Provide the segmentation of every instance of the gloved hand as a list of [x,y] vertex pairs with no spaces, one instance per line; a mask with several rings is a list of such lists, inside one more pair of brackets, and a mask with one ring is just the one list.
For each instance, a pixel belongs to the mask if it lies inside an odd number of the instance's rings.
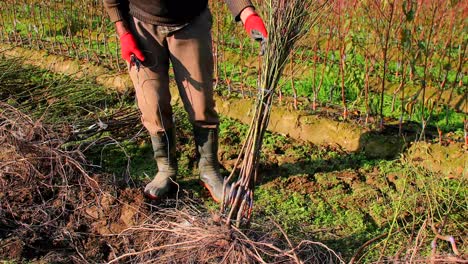
[[254,39],[258,41],[260,41],[267,38],[268,34],[263,21],[257,13],[254,13],[249,16],[245,19],[244,26],[248,34]]
[[135,39],[131,33],[127,32],[120,37],[121,53],[122,58],[128,62],[130,63],[131,59],[131,55],[134,54],[138,60],[143,61],[145,59],[143,54],[139,48],[138,47]]

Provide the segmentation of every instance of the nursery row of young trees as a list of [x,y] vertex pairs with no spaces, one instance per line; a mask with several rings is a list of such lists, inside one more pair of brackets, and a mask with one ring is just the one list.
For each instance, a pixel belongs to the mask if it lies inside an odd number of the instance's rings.
[[[375,119],[380,127],[384,126],[384,117],[400,119],[400,128],[406,120],[417,120],[421,125],[421,137],[429,123],[451,130],[458,129],[465,123],[468,110],[466,85],[468,81],[465,55],[468,41],[465,25],[468,9],[466,3],[460,0],[443,1],[439,0],[321,0],[324,7],[317,16],[319,20],[300,44],[292,53],[277,95],[280,101],[297,109],[302,108],[316,110],[325,104],[341,107],[343,119],[351,118],[350,111],[358,112],[364,123],[370,122],[371,117]],[[34,0],[6,0],[0,7],[0,41],[38,49],[104,64],[115,70],[125,70],[125,65],[119,57],[118,40],[103,8],[101,0],[58,0],[45,2]],[[238,90],[242,96],[256,95],[260,60],[258,44],[250,40],[241,27],[234,22],[223,1],[210,1],[213,18],[213,48],[215,60],[215,82],[219,91],[229,95]],[[255,3],[260,11],[265,11],[263,0]]]
[[[366,118],[373,114],[379,113],[381,128],[384,120],[384,108],[387,104],[388,115],[398,112],[401,125],[405,118],[417,113],[421,124],[422,136],[427,125],[435,115],[444,110],[448,119],[450,107],[456,108],[461,111],[467,112],[466,98],[465,57],[468,39],[464,31],[464,22],[467,17],[467,5],[461,1],[400,0],[384,1],[376,0],[362,1],[336,0],[330,7],[327,13],[323,15],[322,23],[312,30],[307,45],[313,50],[312,79],[313,108],[317,99],[330,70],[329,64],[338,65],[334,75],[341,92],[343,117],[348,118],[348,103],[352,103],[356,100],[363,100]],[[395,108],[399,99],[399,112]]]

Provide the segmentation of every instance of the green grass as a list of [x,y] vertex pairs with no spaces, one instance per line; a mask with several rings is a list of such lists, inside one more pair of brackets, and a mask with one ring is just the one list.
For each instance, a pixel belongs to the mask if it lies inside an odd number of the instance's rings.
[[120,98],[115,91],[110,91],[88,80],[84,79],[77,80],[65,75],[53,74],[49,72],[29,66],[18,66],[21,61],[7,60],[3,59],[0,63],[0,70],[2,70],[2,75],[0,75],[0,81],[3,85],[0,89],[0,100],[7,100],[16,107],[20,108],[36,116],[42,116],[47,119],[54,122],[70,122],[77,121],[85,116],[91,116],[97,112],[103,112],[104,115],[109,104],[118,107]]
[[[339,170],[328,173],[315,173],[312,181],[318,187],[314,190],[307,190],[308,194],[296,189],[289,191],[287,183],[292,177],[281,179],[280,183],[261,185],[256,192],[257,198],[255,212],[256,221],[262,222],[265,217],[272,218],[283,226],[288,233],[295,237],[310,237],[324,241],[328,241],[331,246],[349,257],[354,253],[356,249],[366,241],[386,232],[399,231],[389,236],[384,256],[392,256],[402,247],[408,246],[403,243],[420,228],[424,221],[432,221],[439,224],[446,220],[446,232],[455,235],[460,239],[460,231],[464,228],[463,217],[463,208],[467,205],[466,196],[466,189],[462,189],[463,180],[450,180],[412,166],[402,160],[376,162],[371,174],[363,172],[364,179],[358,180],[348,183],[334,175],[344,172]],[[365,257],[365,262],[376,259],[379,255],[385,240],[376,242],[376,248],[371,248]],[[428,234],[428,239],[421,250],[424,256],[430,253],[429,241],[431,236],[430,230],[424,229]],[[400,177],[389,185],[388,180],[390,175],[399,173]],[[369,182],[369,178],[374,178],[375,182]],[[296,177],[307,177],[300,174]],[[309,173],[307,170],[299,173]],[[372,175],[376,170],[378,174]]]

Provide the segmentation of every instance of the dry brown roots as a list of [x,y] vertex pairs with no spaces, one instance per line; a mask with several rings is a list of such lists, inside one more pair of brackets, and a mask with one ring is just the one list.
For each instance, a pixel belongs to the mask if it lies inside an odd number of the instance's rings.
[[109,180],[110,176],[105,174],[91,174],[83,154],[77,150],[67,150],[62,147],[68,135],[64,132],[59,133],[6,104],[0,103],[0,259],[27,261],[36,259],[43,261],[85,263],[91,262],[136,263],[259,263],[271,262],[292,263],[335,263],[340,261],[339,257],[324,245],[310,241],[303,241],[295,245],[285,236],[279,226],[275,232],[256,232],[229,228],[211,215],[199,209],[196,202],[188,200],[169,200],[157,207],[146,203],[138,188],[119,188]]
[[146,224],[129,228],[120,234],[121,238],[130,237],[137,237],[147,241],[145,247],[140,250],[124,254],[109,262],[114,263],[119,263],[124,260],[133,263],[152,263],[156,260],[160,263],[292,263],[337,263],[341,262],[340,258],[323,244],[310,241],[303,241],[295,247],[269,234],[259,234],[252,231],[244,232],[233,227],[229,228],[220,221],[216,221],[211,217],[186,208],[182,210],[169,209],[161,210],[152,216],[157,218],[152,224]]
[[67,151],[60,148],[64,141],[64,136],[54,132],[43,126],[40,121],[36,121],[7,104],[0,103],[0,255],[4,258],[25,258],[48,255],[47,248],[62,248],[65,254],[75,251],[76,235],[81,226],[68,226],[74,219],[78,211],[92,201],[89,197],[97,197],[100,192],[98,182],[88,175],[83,166],[85,162],[83,155],[77,151]]

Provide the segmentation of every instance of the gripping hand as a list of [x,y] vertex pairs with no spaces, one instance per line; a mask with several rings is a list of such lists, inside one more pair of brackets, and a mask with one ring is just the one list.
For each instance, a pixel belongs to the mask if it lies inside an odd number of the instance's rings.
[[143,61],[145,59],[143,54],[140,49],[139,49],[135,39],[131,33],[127,32],[120,37],[121,53],[122,58],[128,62],[131,63],[131,58],[132,54],[135,55],[138,60]]
[[245,19],[244,26],[248,34],[254,39],[258,41],[261,41],[267,38],[268,34],[265,25],[263,21],[259,15],[255,13],[254,13],[249,16]]

